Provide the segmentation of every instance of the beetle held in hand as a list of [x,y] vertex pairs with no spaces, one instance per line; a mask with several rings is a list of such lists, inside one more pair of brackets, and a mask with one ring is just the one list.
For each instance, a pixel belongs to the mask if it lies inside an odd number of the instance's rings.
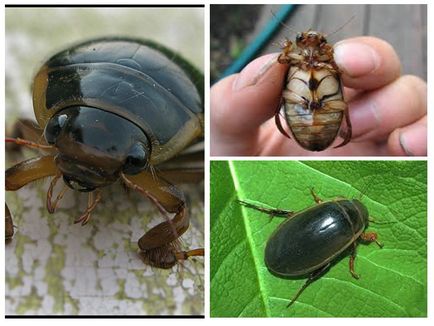
[[340,254],[349,249],[351,253],[349,264],[350,272],[354,278],[358,279],[359,277],[354,270],[354,262],[356,255],[356,248],[359,241],[368,242],[376,242],[381,249],[382,245],[377,240],[377,234],[373,232],[365,232],[369,222],[369,214],[366,207],[357,199],[336,198],[330,201],[323,201],[316,195],[312,188],[311,193],[317,205],[298,212],[293,211],[267,208],[259,206],[240,200],[239,203],[245,206],[268,214],[273,217],[278,216],[287,218],[271,235],[266,245],[264,256],[265,264],[272,274],[282,277],[296,277],[308,275],[306,282],[290,301],[288,307],[292,305],[307,287],[325,273]]
[[[189,218],[184,196],[172,183],[177,182],[199,182],[203,177],[203,168],[176,167],[165,168],[168,162],[172,163],[178,157],[185,161],[192,158],[204,162],[200,152],[187,153],[188,149],[203,140],[203,75],[173,51],[151,41],[123,38],[105,38],[85,42],[64,50],[53,56],[41,67],[35,78],[33,88],[33,104],[38,125],[23,119],[17,124],[19,134],[24,138],[7,138],[5,141],[42,150],[46,154],[20,163],[6,170],[6,190],[14,191],[31,182],[47,177],[52,177],[47,194],[47,210],[53,213],[68,187],[74,190],[89,193],[88,208],[74,223],[86,224],[101,198],[100,189],[118,181],[127,187],[137,191],[156,205],[166,220],[145,233],[138,242],[142,258],[146,263],[159,268],[168,268],[191,256],[203,256],[203,249],[181,251],[179,237],[189,228]],[[6,220],[6,238],[10,239],[14,233],[10,213]],[[54,199],[53,192],[56,184],[61,177],[66,185]]]
[[[299,145],[309,151],[321,151],[327,149],[334,141],[339,134],[344,140],[337,147],[345,146],[351,139],[352,129],[348,111],[348,107],[343,97],[343,90],[340,71],[334,60],[333,53],[333,48],[327,41],[324,35],[318,32],[310,31],[297,34],[295,44],[287,39],[282,46],[282,51],[277,60],[280,64],[290,65],[282,97],[284,116],[292,135]],[[287,137],[291,138],[282,125],[280,117],[281,105],[275,115],[275,122],[280,132]]]

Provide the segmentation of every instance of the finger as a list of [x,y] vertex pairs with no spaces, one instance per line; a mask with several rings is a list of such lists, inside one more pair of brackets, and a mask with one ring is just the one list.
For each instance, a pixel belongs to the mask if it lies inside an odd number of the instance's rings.
[[264,122],[273,116],[280,101],[283,84],[286,72],[288,68],[286,65],[278,64],[276,60],[276,54],[271,54],[256,59],[243,69],[241,73],[229,77],[221,81],[212,87],[210,99],[211,105],[211,121],[213,132],[223,133],[227,135],[238,135],[254,131]]
[[402,128],[397,129],[393,131],[388,140],[388,147],[390,154],[394,155],[405,156],[427,156],[427,120],[426,116],[421,119],[413,124]]
[[387,139],[389,134],[396,129],[406,126],[415,122],[426,115],[427,87],[425,82],[418,77],[407,75],[400,78],[388,85],[380,89],[364,94],[350,103],[350,116],[353,127],[353,141],[363,141],[370,140],[375,142],[379,142]]
[[359,89],[369,90],[378,88],[388,84],[400,76],[401,65],[399,58],[392,46],[388,43],[380,39],[373,37],[356,37],[339,42],[335,45],[334,56],[336,63],[343,72],[342,76],[344,85],[348,87]]

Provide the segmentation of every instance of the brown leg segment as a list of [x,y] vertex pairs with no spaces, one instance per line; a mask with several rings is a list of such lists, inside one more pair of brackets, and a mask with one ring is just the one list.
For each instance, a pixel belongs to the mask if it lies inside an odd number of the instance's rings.
[[272,218],[276,216],[281,217],[289,218],[295,214],[293,211],[276,209],[272,209],[252,204],[245,201],[239,200],[237,200],[240,204],[246,207],[254,209],[267,214]]
[[327,271],[330,266],[330,264],[328,264],[313,272],[306,281],[305,283],[299,290],[291,300],[287,306],[288,309],[298,298],[305,289],[312,283],[320,277]]
[[[185,256],[180,249],[179,237],[189,228],[189,218],[183,195],[171,184],[161,178],[156,178],[149,172],[143,172],[137,175],[129,176],[121,174],[122,179],[126,186],[139,192],[152,201],[166,218],[166,221],[159,224],[151,229],[140,238],[138,243],[143,259],[146,263],[159,268],[170,268],[178,262],[178,255]],[[192,251],[191,255],[200,254],[201,252]],[[170,220],[169,214],[174,214],[176,215]]]
[[184,170],[176,169],[170,169],[158,172],[158,174],[166,180],[170,180],[170,182],[175,184],[182,183],[193,183],[191,184],[197,183],[203,180],[204,176],[204,172],[202,168],[192,168],[190,169],[182,169]]
[[357,245],[355,241],[353,244],[353,249],[350,258],[349,262],[349,266],[350,272],[355,279],[359,279],[361,277],[355,272],[354,267],[354,263],[356,256],[356,249]]
[[342,147],[343,146],[347,144],[351,140],[352,136],[352,127],[350,119],[348,110],[348,106],[346,106],[346,107],[344,110],[345,121],[346,125],[345,129],[341,129],[340,134],[340,136],[344,139],[342,143],[335,147],[336,148]]
[[59,171],[54,161],[54,156],[42,156],[44,157],[33,158],[20,163],[6,170],[6,176],[5,174],[6,182],[6,191],[13,191],[17,190],[31,182],[40,179],[50,176],[58,175]]
[[42,144],[47,145],[43,136],[43,129],[38,126],[35,121],[28,119],[19,119],[14,125],[12,129],[7,135],[8,137],[25,139]]
[[[33,158],[20,163],[6,170],[5,177],[5,187],[7,191],[13,191],[17,190],[31,182],[50,176],[57,175],[59,172],[54,162],[54,156],[43,156],[45,157]],[[14,233],[14,228],[11,215],[6,204],[5,213],[5,236],[7,241],[11,239]]]
[[6,243],[10,241],[12,238],[14,234],[14,227],[12,218],[8,207],[5,203],[5,237]]
[[370,242],[374,242],[381,248],[383,248],[383,244],[378,241],[378,237],[377,233],[373,232],[365,232],[367,233],[363,233],[360,235],[360,239],[365,242],[372,243]]
[[282,98],[278,105],[278,108],[277,106],[274,118],[275,116],[275,123],[279,131],[286,137],[290,139],[291,139],[290,135],[286,132],[281,122],[281,118],[280,113],[281,109],[284,104],[284,99]]
[[54,202],[54,204],[52,201],[53,191],[58,181],[61,176],[61,174],[59,173],[53,177],[50,183],[50,185],[47,192],[46,202],[46,206],[49,213],[52,214],[54,213],[57,207],[58,201],[62,198],[64,194],[64,190],[61,191]]
[[83,225],[87,224],[90,219],[91,216],[91,212],[94,210],[101,199],[101,194],[99,190],[95,190],[96,195],[96,198],[94,198],[93,193],[94,192],[90,192],[88,198],[88,206],[86,210],[78,219],[74,221],[74,225],[75,224],[81,223],[83,227]]
[[322,203],[323,201],[322,199],[318,197],[314,191],[314,188],[311,188],[310,190],[311,194],[313,197],[314,201],[318,204]]
[[158,175],[172,184],[198,183],[202,181],[204,177],[204,142],[199,142],[185,149],[182,153],[166,162],[153,167],[157,171]]

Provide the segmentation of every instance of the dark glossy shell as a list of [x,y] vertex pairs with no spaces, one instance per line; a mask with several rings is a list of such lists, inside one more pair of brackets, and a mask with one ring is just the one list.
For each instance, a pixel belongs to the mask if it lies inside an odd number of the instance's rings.
[[274,232],[268,240],[265,251],[265,264],[275,274],[283,276],[299,276],[308,274],[324,266],[335,258],[353,243],[360,235],[368,224],[368,213],[366,208],[359,200],[346,200],[342,199],[322,203],[298,213],[280,225]]
[[343,97],[341,84],[339,76],[327,69],[314,69],[304,70],[298,67],[291,67],[288,76],[289,76],[286,88],[293,94],[306,100],[305,103],[297,103],[285,101],[285,116],[289,126],[296,141],[305,149],[316,151],[322,151],[331,145],[337,136],[342,122],[344,113],[342,109],[335,109],[329,104],[335,101],[344,101]]
[[53,114],[69,106],[88,106],[114,113],[134,123],[144,131],[152,143],[151,163],[155,164],[166,160],[176,154],[197,138],[203,137],[203,82],[198,71],[177,55],[164,47],[147,41],[123,38],[106,38],[82,43],[51,57],[42,67],[36,75],[33,88],[33,99],[36,118],[40,126],[44,127]]

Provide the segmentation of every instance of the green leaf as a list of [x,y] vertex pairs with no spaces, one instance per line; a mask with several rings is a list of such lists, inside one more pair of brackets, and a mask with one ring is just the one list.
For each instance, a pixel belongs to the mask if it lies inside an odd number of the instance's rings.
[[[365,316],[392,317],[427,316],[427,161],[231,161],[214,161],[211,165],[211,292],[210,300],[211,316],[322,316],[351,317]],[[352,278],[348,266],[348,257],[343,257],[322,277],[307,288],[290,308],[286,308],[289,301],[305,282],[305,278],[285,279],[274,276],[265,267],[263,254],[266,242],[275,228],[282,222],[282,218],[275,217],[271,220],[266,214],[240,206],[236,201],[237,198],[276,208],[298,211],[314,204],[310,191],[311,186],[324,201],[339,196],[360,198],[367,207],[374,221],[366,230],[378,232],[379,239],[384,245],[383,250],[374,244],[358,246],[354,270],[361,275],[359,280]]]

